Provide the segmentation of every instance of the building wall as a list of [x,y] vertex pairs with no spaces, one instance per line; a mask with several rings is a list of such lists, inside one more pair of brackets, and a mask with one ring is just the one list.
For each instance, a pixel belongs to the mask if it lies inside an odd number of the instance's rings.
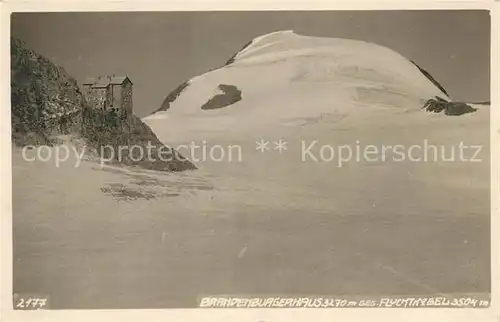
[[130,81],[126,80],[122,85],[122,108],[126,111],[128,115],[132,115],[133,111],[132,90],[132,85]]
[[111,84],[106,88],[96,88],[91,85],[84,85],[84,94],[90,106],[99,109],[107,109],[114,108],[126,111],[129,116],[133,113],[132,92],[132,84],[127,78],[123,84]]
[[86,93],[87,102],[92,106],[99,109],[103,109],[108,107],[108,105],[106,101],[106,88],[90,88],[90,86]]
[[91,96],[91,92],[92,90],[91,85],[87,84],[83,86],[84,88],[84,94],[87,100],[89,100]]
[[122,107],[121,100],[122,102],[122,89],[121,85],[117,84],[112,84],[114,85],[110,85],[110,93],[112,97],[112,107],[115,108],[121,109]]
[[106,102],[107,109],[110,109],[114,107],[113,105],[114,101],[113,103],[112,89],[112,85],[108,85],[108,87],[106,89]]

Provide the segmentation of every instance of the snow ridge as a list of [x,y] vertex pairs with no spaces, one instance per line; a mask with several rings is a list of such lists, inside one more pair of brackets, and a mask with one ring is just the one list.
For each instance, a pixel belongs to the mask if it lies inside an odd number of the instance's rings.
[[[179,124],[189,124],[201,131],[213,129],[232,128],[240,130],[275,124],[296,124],[298,119],[311,119],[324,114],[362,115],[379,110],[419,110],[426,101],[437,96],[448,99],[443,87],[437,85],[410,60],[389,48],[363,41],[335,38],[314,37],[299,35],[292,30],[271,32],[255,38],[233,56],[229,64],[190,79],[182,90],[171,96],[168,107],[146,118],[146,122],[156,131],[162,132],[167,118]],[[221,83],[236,88],[245,95],[241,100],[225,103],[223,108],[205,109],[200,108],[219,93]],[[169,135],[175,135],[183,130],[176,132],[174,124],[169,124]]]

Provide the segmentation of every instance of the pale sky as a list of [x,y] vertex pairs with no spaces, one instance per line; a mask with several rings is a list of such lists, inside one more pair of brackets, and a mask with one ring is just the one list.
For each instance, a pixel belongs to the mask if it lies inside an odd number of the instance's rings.
[[25,40],[28,46],[66,69],[80,84],[88,77],[103,74],[128,74],[134,85],[134,113],[142,117],[159,108],[168,94],[182,82],[223,64],[246,43],[256,36],[279,30],[292,30],[303,35],[358,39],[386,46],[414,61],[433,75],[447,90],[455,100],[476,101],[489,101],[490,83],[490,17],[487,11],[463,11],[370,11],[276,12],[153,12],[89,13],[19,13],[12,16],[12,36]]

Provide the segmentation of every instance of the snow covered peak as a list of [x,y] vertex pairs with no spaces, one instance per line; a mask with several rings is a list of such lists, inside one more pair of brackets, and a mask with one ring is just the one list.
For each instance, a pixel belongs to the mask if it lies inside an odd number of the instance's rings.
[[281,30],[279,31],[271,32],[257,37],[252,40],[253,45],[254,44],[257,44],[258,42],[267,40],[271,38],[273,39],[277,39],[283,37],[284,37],[296,34],[295,33],[293,30]]
[[273,44],[286,42],[291,40],[295,36],[299,36],[292,30],[283,30],[281,31],[277,31],[262,35],[257,37],[253,39],[248,43],[227,62],[229,63],[233,63],[237,60],[239,60],[257,51],[273,45]]
[[238,52],[236,56],[243,56],[246,52],[254,50],[279,41],[284,41],[291,36],[296,35],[292,30],[285,30],[273,32],[259,36],[255,38],[246,46],[239,52]]
[[264,124],[276,125],[314,118],[327,114],[354,114],[383,109],[402,110],[419,110],[425,101],[436,96],[449,100],[443,88],[427,73],[410,60],[386,47],[358,40],[304,36],[288,30],[269,33],[255,38],[231,58],[225,66],[196,77],[186,82],[170,95],[161,109],[144,120],[155,130],[161,128],[161,119],[187,118],[189,123],[194,125],[198,120],[203,127],[212,125],[222,128],[231,127],[241,129]]

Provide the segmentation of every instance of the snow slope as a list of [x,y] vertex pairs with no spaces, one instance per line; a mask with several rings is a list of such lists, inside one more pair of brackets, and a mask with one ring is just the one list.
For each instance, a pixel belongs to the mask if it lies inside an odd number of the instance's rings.
[[[364,42],[299,36],[289,31],[260,36],[235,56],[233,63],[190,80],[166,111],[160,111],[144,119],[162,142],[173,147],[193,141],[198,145],[241,146],[242,160],[195,160],[198,170],[181,173],[158,173],[136,169],[105,167],[86,161],[77,169],[71,160],[59,169],[48,163],[22,161],[20,150],[13,153],[14,263],[14,292],[24,294],[50,294],[52,308],[141,308],[196,307],[202,295],[292,296],[321,295],[331,298],[362,294],[373,299],[383,296],[431,296],[490,292],[489,106],[477,104],[478,112],[455,117],[421,111],[421,101],[437,95],[445,97],[410,61],[388,49]],[[319,157],[320,146],[421,146],[425,140],[439,148],[445,147],[447,156],[461,144],[481,147],[475,162],[435,160],[427,162],[354,159],[339,166],[338,157],[329,162],[301,160],[302,143],[318,142],[312,152]],[[241,100],[224,107],[203,110],[202,106],[214,96],[221,95],[220,84],[235,86],[241,91]],[[256,151],[256,141],[267,139],[269,151]],[[273,141],[286,140],[288,149],[279,154]],[[472,158],[475,151],[466,151],[466,158]],[[185,148],[178,151],[189,158]],[[234,97],[218,101],[232,102]]]
[[[189,80],[188,85],[180,94],[167,111],[160,111],[144,119],[160,137],[167,138],[177,137],[181,128],[170,125],[168,128],[161,123],[168,118],[175,118],[185,129],[185,118],[189,119],[190,128],[203,129],[227,129],[239,132],[247,130],[254,131],[266,124],[275,126],[300,123],[301,119],[315,117],[325,113],[332,114],[363,114],[371,111],[383,109],[413,110],[421,107],[424,101],[437,95],[445,98],[449,98],[425,77],[413,63],[399,54],[387,48],[373,44],[354,40],[311,37],[298,35],[291,31],[281,31],[257,37],[234,57],[234,61],[230,64]],[[236,86],[242,93],[242,100],[226,108],[204,111],[200,107],[219,92],[218,86],[222,84]]]
[[[266,208],[296,206],[300,209],[355,209],[363,213],[363,204],[371,193],[375,193],[374,199],[385,200],[388,212],[398,203],[401,208],[420,202],[415,211],[432,213],[437,209],[453,213],[457,194],[461,196],[464,203],[477,197],[483,201],[488,198],[489,180],[489,105],[473,105],[477,112],[454,117],[431,113],[421,109],[424,101],[435,96],[451,99],[429,80],[410,60],[387,48],[360,41],[302,36],[290,31],[280,31],[258,37],[234,56],[230,64],[192,79],[166,111],[157,112],[143,119],[163,142],[176,147],[193,143],[207,147],[222,146],[227,156],[222,162],[208,157],[192,161],[214,181],[214,185],[229,194],[220,200],[229,200],[237,207],[253,204]],[[314,141],[313,155],[318,157],[322,146],[337,148],[346,144],[354,151],[358,145],[362,152],[371,144],[378,147],[402,145],[406,150],[405,162],[370,162],[362,157],[339,165],[339,154],[328,162],[303,161],[303,151]],[[234,85],[241,91],[242,100],[220,109],[205,110],[200,107],[220,92],[219,84]],[[439,150],[435,162],[411,162],[408,150],[414,145],[422,147],[426,142]],[[460,143],[472,146],[483,146],[478,156],[483,162],[462,162],[458,157]],[[469,202],[461,210],[471,213],[486,212],[490,204]],[[241,148],[241,162],[228,161],[229,147],[235,145]],[[268,141],[268,152],[256,152],[256,143],[262,139]],[[438,197],[428,205],[435,210],[423,210],[423,203],[430,194]],[[286,150],[280,153],[275,149],[278,139],[287,141]],[[393,200],[392,193],[401,194],[401,189],[413,192],[403,198],[397,197],[401,202]],[[378,191],[379,181],[386,182],[384,193]],[[455,152],[455,162],[441,160]],[[371,191],[365,200],[357,200],[367,191]],[[185,156],[192,159],[193,155],[184,151]],[[468,157],[472,160],[473,152],[470,148]],[[201,158],[198,149],[193,157]],[[344,188],[339,191],[339,182]]]

